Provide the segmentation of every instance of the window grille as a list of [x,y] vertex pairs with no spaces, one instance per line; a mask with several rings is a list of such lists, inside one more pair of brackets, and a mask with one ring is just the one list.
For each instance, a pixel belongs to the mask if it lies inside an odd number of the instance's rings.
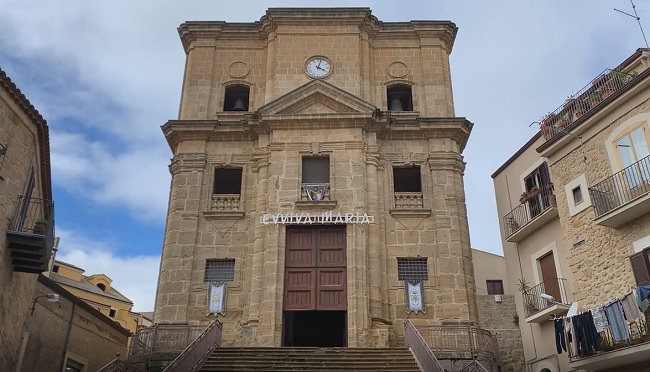
[[234,273],[235,259],[211,259],[206,261],[206,266],[204,282],[230,282],[234,281]]
[[398,279],[401,281],[407,281],[413,283],[415,283],[428,280],[428,275],[427,258],[398,258]]

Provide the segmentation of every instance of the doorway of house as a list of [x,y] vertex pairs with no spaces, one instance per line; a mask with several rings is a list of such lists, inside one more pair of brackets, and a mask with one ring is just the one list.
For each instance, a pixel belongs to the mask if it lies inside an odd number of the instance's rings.
[[315,226],[288,226],[286,234],[286,249],[283,312],[283,346],[324,347],[347,347],[346,238],[346,226],[335,225]]

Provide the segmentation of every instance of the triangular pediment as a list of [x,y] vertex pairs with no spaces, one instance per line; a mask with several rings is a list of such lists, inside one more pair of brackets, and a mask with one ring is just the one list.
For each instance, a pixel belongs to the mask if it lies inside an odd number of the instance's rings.
[[355,113],[372,113],[376,110],[375,106],[352,94],[328,83],[318,80],[314,80],[286,94],[259,108],[258,112],[262,115],[287,115],[310,114],[332,114]]

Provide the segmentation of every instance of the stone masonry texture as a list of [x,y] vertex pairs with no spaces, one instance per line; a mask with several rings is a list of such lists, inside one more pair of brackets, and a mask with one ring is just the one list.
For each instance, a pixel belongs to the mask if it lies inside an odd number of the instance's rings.
[[495,296],[491,295],[477,295],[477,301],[479,312],[479,317],[481,326],[492,333],[497,337],[499,348],[499,361],[502,372],[519,372],[524,370],[525,366],[523,347],[520,329],[515,320],[517,313],[514,295],[503,295],[502,303],[495,302]]
[[[367,213],[375,218],[371,225],[347,224],[347,277],[348,347],[384,347],[403,343],[403,322],[408,318],[415,324],[436,324],[449,319],[478,321],[463,179],[465,164],[461,155],[473,124],[454,115],[448,60],[456,30],[452,22],[425,21],[395,24],[381,23],[366,9],[270,9],[259,22],[247,24],[225,24],[221,22],[188,22],[178,28],[187,56],[179,119],[167,122],[162,128],[173,152],[170,198],[156,301],[154,321],[205,325],[216,317],[206,314],[207,284],[203,281],[206,259],[235,258],[235,279],[228,284],[225,315],[219,316],[223,323],[223,343],[227,346],[281,346],[286,226],[260,223],[262,213]],[[427,257],[428,279],[424,284],[425,312],[407,314],[404,283],[397,280],[397,257]],[[305,156],[328,156],[330,160],[329,203],[306,203],[301,196],[301,159]],[[241,191],[227,209],[213,201],[214,172],[221,167],[241,168],[243,175]],[[401,204],[393,190],[393,167],[414,165],[420,168],[422,187],[414,205]],[[414,111],[387,113],[386,87],[398,83],[411,87]],[[248,112],[223,112],[225,88],[231,85],[247,86],[250,91]],[[327,56],[333,64],[333,74],[321,81],[312,80],[303,72],[306,60],[315,55]]]

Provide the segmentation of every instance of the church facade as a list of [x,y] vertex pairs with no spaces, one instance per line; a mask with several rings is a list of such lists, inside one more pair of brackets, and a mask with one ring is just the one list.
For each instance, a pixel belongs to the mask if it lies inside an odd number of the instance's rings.
[[270,8],[259,21],[250,23],[186,22],[178,30],[187,56],[178,118],[161,126],[172,152],[170,198],[155,307],[154,323],[208,324],[217,317],[223,321],[223,346],[321,346],[386,347],[401,344],[405,318],[417,325],[438,324],[444,321],[477,321],[477,309],[463,182],[464,164],[462,154],[473,124],[454,114],[449,58],[458,28],[450,21],[381,22],[366,8]]

